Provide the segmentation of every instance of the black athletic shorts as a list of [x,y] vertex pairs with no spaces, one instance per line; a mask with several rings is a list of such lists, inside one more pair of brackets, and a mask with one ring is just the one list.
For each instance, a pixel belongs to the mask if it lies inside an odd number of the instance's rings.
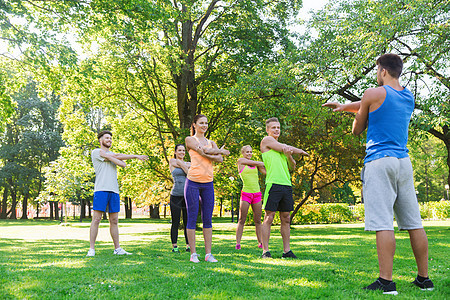
[[283,185],[275,184],[267,184],[265,193],[264,198],[264,202],[263,206],[265,210],[274,211],[279,211],[284,212],[293,211],[294,207],[293,208],[294,202],[292,192],[292,186]]

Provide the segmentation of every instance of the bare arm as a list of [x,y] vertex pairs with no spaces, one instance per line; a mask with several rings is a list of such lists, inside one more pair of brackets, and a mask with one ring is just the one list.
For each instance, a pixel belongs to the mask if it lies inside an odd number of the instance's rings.
[[183,161],[184,160],[176,159],[177,166],[180,168],[187,174],[190,167],[190,163],[189,165],[188,163]]
[[322,105],[324,107],[329,107],[333,109],[333,111],[337,112],[340,111],[344,111],[348,112],[357,113],[360,107],[361,101],[358,101],[349,103],[345,104],[342,104],[338,102],[328,102]]
[[283,149],[283,152],[286,156],[288,161],[288,165],[289,171],[293,171],[295,169],[296,163],[296,162],[292,156],[293,152],[293,148],[288,146]]
[[258,167],[264,167],[264,163],[260,161],[258,161],[250,160],[242,157],[240,158],[239,158],[237,163],[241,165],[246,165]]
[[142,161],[144,161],[148,160],[148,156],[146,155],[123,154],[119,153],[112,154],[114,157],[120,160],[138,159]]
[[310,155],[308,153],[301,149],[281,143],[280,143],[274,138],[270,136],[265,136],[267,137],[264,137],[261,143],[261,152],[263,153],[268,151],[272,149],[278,152],[283,152],[285,147],[289,147],[292,151],[292,154],[306,155]]
[[123,161],[115,157],[115,155],[111,153],[107,153],[103,150],[100,150],[100,156],[104,158],[104,159],[109,161],[119,166],[124,168],[126,167],[126,163]]
[[264,175],[268,174],[267,173],[265,166],[258,166],[258,168],[259,172],[260,172]]
[[[192,137],[186,137],[185,142],[187,148],[195,151],[203,157],[215,162],[223,162],[223,158],[222,155],[218,154],[213,155],[205,153],[205,149],[197,140]],[[212,147],[217,149],[218,150],[217,146],[215,143],[211,141],[212,145]],[[229,153],[228,149],[226,151]]]
[[223,147],[219,148],[218,149],[217,144],[215,148],[214,146],[215,144],[212,140],[213,148],[205,148],[203,149],[205,153],[205,154],[214,155],[223,155],[227,156],[231,153],[229,151],[222,146]]

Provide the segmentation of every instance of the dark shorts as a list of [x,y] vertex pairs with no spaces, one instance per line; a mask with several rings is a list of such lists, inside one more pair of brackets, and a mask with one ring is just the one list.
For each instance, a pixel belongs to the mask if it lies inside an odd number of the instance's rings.
[[93,210],[94,210],[111,213],[116,213],[120,211],[120,199],[119,194],[113,192],[105,191],[96,191],[98,192],[94,192],[93,203]]
[[267,184],[264,197],[264,201],[263,208],[269,211],[279,211],[284,212],[293,211],[294,207],[293,208],[294,202],[292,194],[292,186],[283,185],[275,184]]

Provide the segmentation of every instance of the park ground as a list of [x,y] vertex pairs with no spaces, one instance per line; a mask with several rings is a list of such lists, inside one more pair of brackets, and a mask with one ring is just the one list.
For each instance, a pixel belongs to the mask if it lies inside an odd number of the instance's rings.
[[[273,227],[270,246],[274,259],[262,261],[252,226],[246,226],[241,250],[235,250],[235,224],[230,223],[229,218],[218,218],[213,221],[213,253],[220,262],[213,264],[202,261],[198,264],[189,263],[189,252],[172,253],[169,235],[170,221],[166,219],[158,220],[141,219],[131,220],[120,220],[120,236],[122,248],[134,253],[130,256],[114,256],[107,223],[101,223],[95,257],[87,259],[89,223],[72,222],[67,226],[60,226],[59,222],[39,220],[0,220],[0,299],[326,299],[387,299],[378,292],[361,290],[377,278],[378,272],[374,233],[364,231],[362,224],[316,225],[297,225],[292,227],[291,248],[300,259],[294,260],[281,260],[282,244],[278,226]],[[395,299],[450,299],[450,220],[442,221],[425,221],[424,225],[429,238],[430,254],[429,264],[430,274],[436,286],[435,291],[423,291],[410,284],[416,274],[415,264],[407,233],[396,231],[397,247],[394,264],[394,276],[399,294]],[[204,257],[203,239],[199,230],[197,236],[198,253]],[[180,230],[179,245],[184,250],[183,234]]]

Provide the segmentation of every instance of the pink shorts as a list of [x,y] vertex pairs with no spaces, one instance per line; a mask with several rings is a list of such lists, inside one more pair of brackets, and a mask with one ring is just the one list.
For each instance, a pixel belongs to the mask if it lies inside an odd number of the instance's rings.
[[255,193],[249,193],[241,191],[241,201],[245,201],[249,203],[250,204],[254,204],[260,202],[262,199],[262,194],[261,192]]

